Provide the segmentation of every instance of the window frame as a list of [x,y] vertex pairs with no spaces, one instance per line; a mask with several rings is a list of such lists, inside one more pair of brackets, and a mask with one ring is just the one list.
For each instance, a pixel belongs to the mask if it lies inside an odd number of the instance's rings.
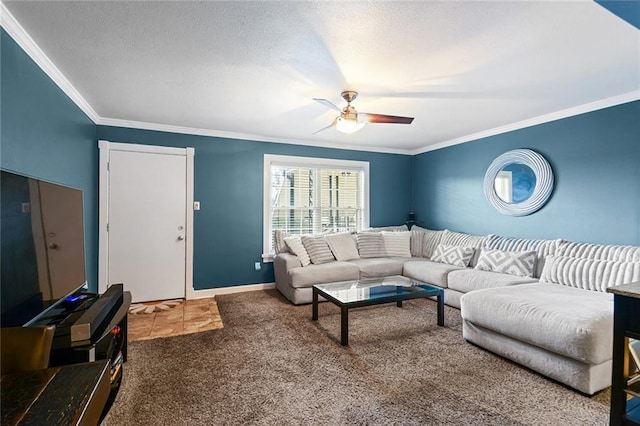
[[263,185],[263,251],[262,258],[263,262],[272,262],[274,256],[271,239],[272,232],[271,225],[271,167],[274,165],[292,167],[307,167],[312,168],[361,170],[363,173],[363,202],[362,212],[363,216],[362,225],[363,229],[369,228],[370,212],[370,183],[369,162],[365,161],[295,156],[264,154]]

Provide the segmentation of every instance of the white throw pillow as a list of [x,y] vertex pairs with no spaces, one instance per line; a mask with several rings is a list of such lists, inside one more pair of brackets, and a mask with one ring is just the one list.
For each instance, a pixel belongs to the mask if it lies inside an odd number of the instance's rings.
[[476,269],[501,273],[525,277],[534,277],[535,270],[537,251],[509,251],[493,249],[482,249],[475,267]]
[[411,257],[410,245],[411,241],[411,232],[407,231],[397,231],[393,232],[385,231],[381,231],[387,256],[398,257]]
[[456,266],[467,267],[475,251],[473,247],[448,246],[448,245],[439,244],[436,249],[431,259],[433,261],[452,265]]
[[325,239],[337,261],[346,261],[360,258],[356,242],[353,235],[349,233],[340,233],[338,234],[330,234],[325,236]]
[[308,265],[311,263],[310,258],[303,244],[300,236],[296,235],[284,239],[285,244],[292,253],[298,257],[303,267]]

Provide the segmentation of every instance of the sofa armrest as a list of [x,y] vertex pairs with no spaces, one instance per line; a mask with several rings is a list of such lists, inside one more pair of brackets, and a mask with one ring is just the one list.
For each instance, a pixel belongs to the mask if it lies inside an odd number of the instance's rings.
[[276,284],[277,287],[282,288],[290,285],[289,280],[288,272],[292,269],[302,266],[301,262],[297,256],[290,253],[280,253],[275,256],[273,260],[274,266],[274,272]]

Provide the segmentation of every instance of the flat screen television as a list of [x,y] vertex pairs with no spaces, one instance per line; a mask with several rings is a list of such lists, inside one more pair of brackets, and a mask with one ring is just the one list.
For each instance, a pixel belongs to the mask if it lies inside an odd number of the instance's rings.
[[83,202],[81,190],[33,178],[2,170],[0,178],[0,302],[1,308],[0,325],[4,327],[36,324],[44,316],[55,316],[56,311],[64,311],[63,305],[72,303],[79,293],[86,290],[83,213]]

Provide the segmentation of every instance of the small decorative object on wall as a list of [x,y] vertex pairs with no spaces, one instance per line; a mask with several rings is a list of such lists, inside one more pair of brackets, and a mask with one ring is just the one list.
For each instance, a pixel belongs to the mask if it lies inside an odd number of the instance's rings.
[[486,197],[493,207],[503,214],[514,216],[523,216],[528,215],[540,209],[547,201],[552,193],[554,182],[553,173],[549,164],[543,156],[536,152],[528,149],[517,149],[502,154],[493,161],[486,172],[484,180],[484,189]]

